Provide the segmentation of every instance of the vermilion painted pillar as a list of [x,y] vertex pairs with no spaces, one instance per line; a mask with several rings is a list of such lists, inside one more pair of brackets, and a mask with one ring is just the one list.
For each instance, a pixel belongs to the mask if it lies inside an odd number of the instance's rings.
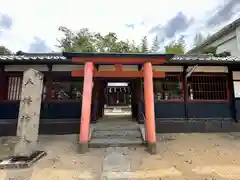
[[146,131],[146,139],[148,147],[149,152],[152,154],[156,154],[156,140],[155,121],[154,99],[153,80],[153,73],[152,66],[151,62],[145,62],[144,65],[143,73],[144,75],[144,91],[145,109],[145,113],[146,119],[145,123]]
[[80,153],[85,153],[87,150],[88,152],[88,145],[89,137],[90,125],[91,107],[92,92],[93,84],[93,68],[94,70],[93,63],[91,62],[87,62],[85,63],[84,72],[84,77],[83,90],[82,103],[81,120],[80,125],[79,150]]

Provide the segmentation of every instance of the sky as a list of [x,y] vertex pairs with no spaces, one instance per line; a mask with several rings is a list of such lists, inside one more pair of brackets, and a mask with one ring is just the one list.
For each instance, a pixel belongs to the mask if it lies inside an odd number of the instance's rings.
[[154,37],[158,36],[159,41],[161,42],[160,46],[164,47],[168,42],[177,38],[180,36],[184,36],[186,40],[187,49],[192,47],[195,34],[200,32],[205,35],[214,33],[232,21],[240,17],[240,0],[167,0],[167,1],[153,0],[61,0],[0,0],[0,43],[14,52],[20,50],[26,52],[46,52],[59,51],[56,46],[57,44],[57,39],[64,35],[57,29],[61,26],[65,26],[74,31],[84,28],[88,28],[92,31],[104,34],[111,32],[117,33],[119,39],[126,39],[133,40],[139,44],[143,36],[147,36],[150,43]]

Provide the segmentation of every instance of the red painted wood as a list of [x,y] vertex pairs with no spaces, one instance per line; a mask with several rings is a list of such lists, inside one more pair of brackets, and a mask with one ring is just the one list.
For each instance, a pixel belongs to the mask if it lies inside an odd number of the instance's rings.
[[123,70],[122,65],[120,64],[115,64],[116,73],[117,72],[122,72]]
[[83,87],[82,106],[81,116],[80,131],[80,139],[79,137],[80,142],[86,143],[88,142],[90,127],[91,106],[91,105],[93,82],[93,73],[94,69],[93,64],[92,62],[88,62],[85,64],[84,71],[84,80]]
[[149,62],[148,62],[144,64],[144,68],[143,73],[144,71],[144,94],[145,108],[146,122],[145,120],[146,130],[146,136],[147,142],[154,144],[156,143],[156,139],[155,122],[154,98],[153,81],[152,64]]
[[[143,77],[143,72],[141,71],[121,71],[123,72],[115,71],[94,71],[94,77],[120,77],[125,78],[130,77],[128,78],[137,77]],[[84,71],[72,71],[72,77],[84,77]],[[157,78],[161,78],[165,77],[165,72],[159,72],[155,71],[154,73],[153,71],[153,77]]]
[[161,64],[165,62],[166,61],[165,58],[154,58],[150,59],[134,57],[133,58],[115,57],[88,57],[90,58],[82,57],[73,57],[72,60],[72,62],[77,63],[86,63],[84,62],[90,61],[94,63],[95,64],[142,64],[146,62],[151,62],[153,64]]

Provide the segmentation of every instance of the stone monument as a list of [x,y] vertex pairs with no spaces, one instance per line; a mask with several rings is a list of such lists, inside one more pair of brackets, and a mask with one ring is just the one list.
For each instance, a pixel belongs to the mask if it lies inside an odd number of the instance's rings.
[[21,100],[20,102],[18,120],[17,131],[17,135],[19,139],[18,143],[16,145],[14,155],[17,156],[25,156],[31,154],[34,150],[35,152],[36,148],[38,139],[39,123],[40,115],[41,103],[43,84],[43,74],[33,69],[28,69],[30,70],[25,71],[23,77],[21,96]]
[[21,98],[20,102],[18,119],[17,130],[17,134],[18,140],[16,144],[13,156],[7,160],[0,162],[0,168],[2,164],[2,166],[7,167],[11,167],[15,164],[19,164],[18,165],[22,163],[22,166],[28,166],[35,161],[45,155],[45,151],[38,151],[37,147],[39,130],[39,126],[40,114],[41,104],[43,85],[43,74],[40,72],[33,69],[28,69],[30,70],[25,71],[23,75],[23,79],[21,93]]

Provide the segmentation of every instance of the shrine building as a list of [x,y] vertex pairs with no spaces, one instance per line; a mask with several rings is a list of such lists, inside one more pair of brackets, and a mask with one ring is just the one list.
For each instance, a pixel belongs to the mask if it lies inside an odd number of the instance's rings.
[[44,53],[40,54],[24,53],[20,55],[0,56],[0,136],[16,135],[16,127],[18,116],[23,71],[32,68],[44,73],[44,86],[42,94],[42,101],[40,125],[40,134],[80,134],[80,142],[87,142],[91,123],[99,123],[106,114],[106,110],[127,110],[132,119],[138,123],[146,125],[147,141],[151,144],[156,143],[156,133],[193,132],[222,132],[239,131],[240,109],[240,57],[215,57],[208,55],[187,55],[153,54],[103,53]]

